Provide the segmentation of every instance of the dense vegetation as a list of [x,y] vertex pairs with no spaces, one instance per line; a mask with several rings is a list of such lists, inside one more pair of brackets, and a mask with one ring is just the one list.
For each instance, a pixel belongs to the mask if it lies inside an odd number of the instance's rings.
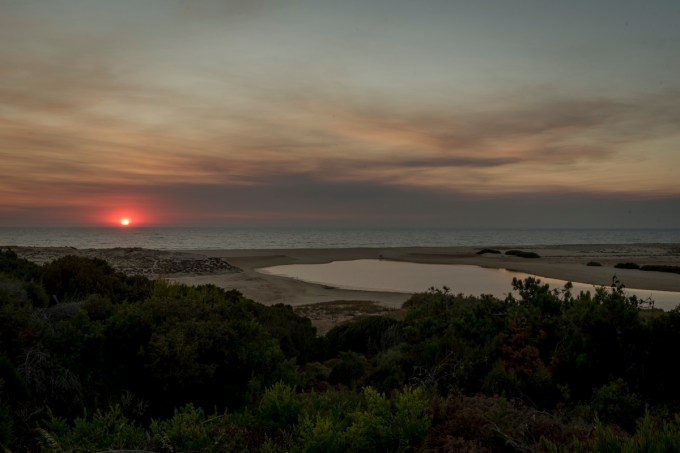
[[118,449],[141,449],[158,452],[278,451],[680,451],[680,369],[675,364],[680,336],[680,311],[643,310],[638,299],[626,296],[619,282],[590,294],[572,294],[567,287],[555,291],[533,279],[513,282],[517,295],[501,300],[490,296],[470,297],[452,294],[446,288],[412,296],[396,319],[376,316],[339,326],[319,338],[308,319],[297,316],[289,306],[267,307],[211,285],[191,287],[118,274],[105,261],[69,256],[40,267],[17,257],[12,251],[0,251],[0,445],[7,451],[91,452]]

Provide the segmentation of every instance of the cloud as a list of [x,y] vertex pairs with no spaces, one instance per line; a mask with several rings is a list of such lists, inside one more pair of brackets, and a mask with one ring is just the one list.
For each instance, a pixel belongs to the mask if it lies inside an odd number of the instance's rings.
[[271,13],[272,8],[281,8],[280,2],[268,0],[203,0],[199,3],[192,0],[179,0],[170,6],[183,18],[190,18],[199,22],[205,25],[206,21],[210,22],[217,21],[221,23],[242,23],[242,21],[254,18],[266,12]]
[[102,185],[68,184],[61,188],[66,194],[80,194],[69,204],[54,206],[37,204],[17,209],[0,208],[4,225],[72,225],[103,224],[107,219],[117,221],[117,213],[134,213],[138,225],[294,226],[369,227],[519,228],[529,226],[536,228],[680,228],[680,197],[631,198],[626,196],[555,192],[526,195],[507,194],[479,195],[436,189],[384,184],[377,182],[356,182],[320,180],[309,174],[288,174],[264,180],[257,185],[174,184],[170,185],[109,187]]
[[[270,2],[209,2],[159,2],[126,10],[133,2],[80,13],[94,20],[74,23],[67,14],[75,7],[51,17],[54,7],[33,16],[30,6],[4,8],[0,20],[0,210],[11,211],[88,209],[98,203],[109,209],[116,203],[147,197],[179,219],[183,210],[191,212],[192,218],[222,219],[238,211],[240,216],[337,219],[344,215],[397,217],[438,221],[446,210],[472,213],[480,219],[489,217],[481,206],[503,213],[505,208],[488,200],[514,195],[516,203],[537,193],[551,199],[559,192],[637,198],[651,194],[657,197],[678,197],[677,179],[680,99],[676,88],[616,95],[587,92],[567,96],[536,85],[508,94],[512,86],[491,86],[485,94],[459,100],[463,88],[450,86],[450,93],[421,86],[399,92],[378,89],[350,71],[337,73],[311,60],[298,68],[301,55],[283,54],[274,59],[259,46],[248,47],[252,34],[231,34],[240,18],[256,21],[270,14]],[[534,203],[547,212],[556,212],[552,207]],[[328,67],[335,68],[347,63],[344,59]],[[206,30],[194,33],[202,23]]]
[[[312,175],[318,180],[363,182],[430,188],[469,193],[494,193],[569,190],[609,191],[612,165],[633,157],[650,159],[655,156],[626,156],[621,149],[649,141],[648,125],[668,136],[674,132],[662,126],[674,120],[677,106],[671,104],[657,110],[624,102],[551,100],[529,105],[504,105],[479,112],[464,110],[418,112],[392,109],[388,103],[367,109],[351,98],[341,102],[319,96],[313,105],[267,106],[255,105],[233,111],[216,103],[208,103],[158,88],[143,94],[158,100],[169,109],[194,106],[201,107],[156,123],[140,123],[137,119],[95,110],[90,100],[109,89],[122,86],[112,79],[99,88],[86,84],[54,89],[59,113],[45,112],[30,97],[24,102],[0,88],[0,102],[22,113],[8,116],[0,127],[0,143],[6,154],[3,158],[5,185],[13,185],[14,195],[5,188],[6,199],[18,198],[17,191],[39,198],[47,186],[72,180],[95,184],[144,185],[190,184],[265,185],[269,178],[302,173]],[[623,174],[618,182],[632,192],[640,189]],[[657,191],[669,191],[669,181],[657,177]],[[144,104],[128,103],[128,107],[144,109]],[[333,115],[326,113],[332,103]],[[134,97],[132,88],[125,96]]]

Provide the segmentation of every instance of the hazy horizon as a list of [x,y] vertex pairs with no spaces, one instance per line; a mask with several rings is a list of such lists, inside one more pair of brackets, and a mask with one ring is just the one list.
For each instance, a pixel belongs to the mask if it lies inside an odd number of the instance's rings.
[[57,227],[112,226],[129,217],[131,226],[497,228],[680,228],[680,47],[680,3],[659,0],[550,3],[528,0],[510,2],[406,1],[208,0],[202,1],[0,0],[0,227]]

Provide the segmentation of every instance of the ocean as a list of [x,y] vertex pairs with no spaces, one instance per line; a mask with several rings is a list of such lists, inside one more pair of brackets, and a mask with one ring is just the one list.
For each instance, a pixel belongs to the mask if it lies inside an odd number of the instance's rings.
[[635,244],[680,243],[680,229],[448,229],[402,228],[387,229],[315,228],[139,228],[6,228],[0,228],[0,246],[66,246],[78,248],[94,248],[137,247],[167,250],[216,249],[275,249],[300,248],[408,247],[465,246],[479,247],[586,244]]

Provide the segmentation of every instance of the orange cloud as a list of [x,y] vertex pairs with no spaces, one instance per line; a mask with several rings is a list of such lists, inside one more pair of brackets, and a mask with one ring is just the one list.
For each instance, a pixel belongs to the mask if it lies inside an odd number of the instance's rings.
[[[680,195],[676,172],[680,167],[677,90],[670,88],[655,94],[602,95],[584,92],[577,97],[530,87],[506,97],[512,86],[489,86],[487,93],[459,100],[464,89],[450,84],[451,94],[424,87],[401,92],[378,89],[360,77],[336,76],[337,64],[322,70],[310,62],[311,69],[294,67],[308,55],[285,54],[277,73],[266,73],[276,59],[259,47],[242,55],[220,28],[206,30],[200,46],[191,46],[196,31],[215,14],[222,19],[234,12],[254,21],[267,9],[247,1],[225,6],[214,2],[196,9],[183,4],[149,17],[149,30],[133,16],[116,11],[123,18],[116,22],[103,15],[97,23],[67,27],[68,14],[52,19],[49,8],[35,16],[9,8],[0,20],[0,213],[59,208],[99,223],[129,208],[153,223],[179,218],[192,206],[204,206],[203,214],[191,209],[193,218],[257,217],[264,214],[333,217],[313,195],[337,192],[362,198],[361,189],[376,195],[375,203],[387,204],[387,194],[402,197],[410,190],[426,198],[432,193],[474,197],[543,193],[621,194],[631,197],[674,197]],[[184,199],[180,192],[185,189],[195,197],[220,195],[230,202],[224,205]],[[267,205],[266,194],[277,197],[287,190],[296,194],[279,208]],[[237,204],[238,191],[262,209]],[[174,34],[170,23],[186,33]],[[301,178],[305,191],[295,185]],[[184,200],[174,209],[176,198]]]

